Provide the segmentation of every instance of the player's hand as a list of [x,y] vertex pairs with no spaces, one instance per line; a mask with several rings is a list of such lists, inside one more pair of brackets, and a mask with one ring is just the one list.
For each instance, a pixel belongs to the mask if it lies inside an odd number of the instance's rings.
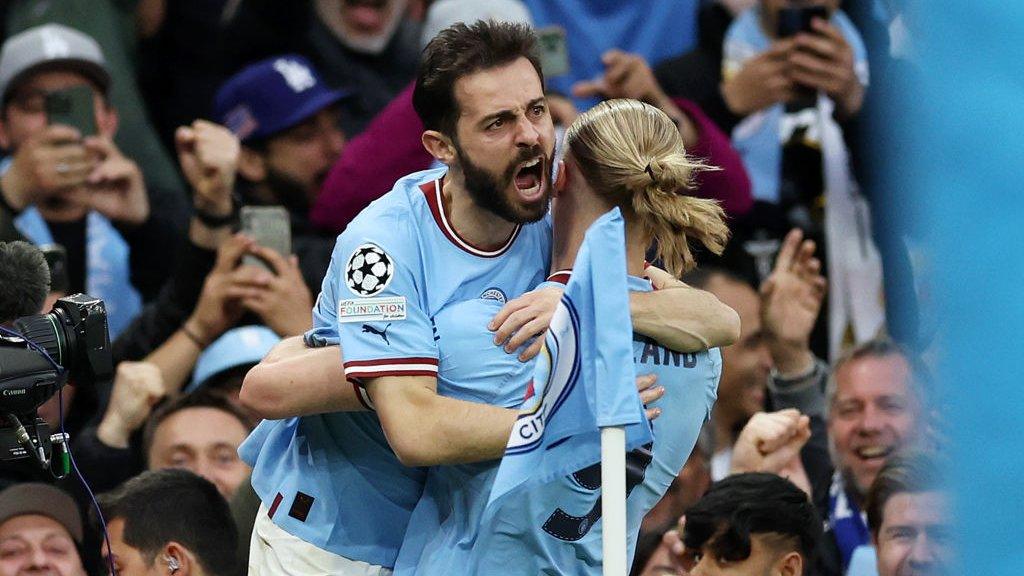
[[506,303],[488,325],[488,329],[495,332],[494,344],[503,347],[507,353],[512,353],[533,339],[529,346],[519,354],[519,360],[525,362],[535,357],[540,351],[543,344],[543,334],[547,330],[564,290],[556,287],[545,287],[527,293]]
[[640,398],[645,408],[646,417],[649,421],[653,421],[662,414],[662,409],[655,407],[648,406],[664,396],[665,390],[664,386],[655,386],[657,379],[656,374],[637,376],[636,383]]
[[774,104],[791,100],[794,95],[794,81],[789,75],[790,62],[789,57],[793,50],[793,39],[777,41],[769,49],[745,62],[742,68],[722,83],[721,92],[727,106],[733,114],[743,117]]
[[760,286],[761,318],[768,346],[777,370],[784,376],[806,372],[813,360],[809,347],[810,335],[819,314],[827,287],[827,281],[820,273],[821,263],[814,255],[816,246],[812,240],[804,240],[800,229],[794,229],[788,233],[781,247],[772,273]]
[[184,175],[195,192],[194,201],[196,208],[208,213],[219,216],[228,216],[232,209],[232,194],[235,184],[237,168],[240,156],[240,144],[238,138],[225,127],[203,120],[196,120],[192,125],[179,127],[175,134],[175,142],[180,164]]
[[809,416],[802,415],[796,409],[787,409],[770,413],[759,412],[752,417],[744,427],[733,448],[733,454],[729,473],[764,472],[782,475],[787,469],[792,470],[799,460],[800,451],[811,436]]
[[687,287],[689,286],[668,272],[656,266],[650,265],[644,269],[644,276],[651,281],[652,286],[656,290],[661,290],[675,288]]
[[839,29],[826,20],[815,17],[812,21],[813,33],[801,33],[795,36],[794,41],[796,49],[789,53],[790,78],[797,83],[826,93],[836,104],[841,115],[850,116],[858,112],[863,102],[864,90],[855,72],[855,57],[852,49]]
[[267,325],[282,337],[300,335],[312,327],[312,296],[302,276],[296,255],[285,257],[270,248],[255,245],[251,247],[251,252],[272,266],[273,274],[263,287],[255,287],[241,300],[244,307],[260,316]]
[[4,173],[0,182],[0,191],[10,206],[19,211],[28,206],[72,188],[82,186],[96,165],[96,161],[82,143],[81,134],[75,129],[67,126],[55,125],[46,127],[26,140],[18,149],[8,170]]
[[147,419],[156,403],[166,395],[162,374],[157,366],[148,362],[132,362],[126,361],[118,364],[108,407],[97,431],[97,437],[107,446],[124,449],[128,447],[130,437]]
[[88,176],[87,183],[90,207],[111,220],[134,225],[141,225],[149,218],[150,210],[149,201],[142,173],[136,163],[124,156],[112,141],[105,137],[96,136],[85,139],[85,147],[100,160]]

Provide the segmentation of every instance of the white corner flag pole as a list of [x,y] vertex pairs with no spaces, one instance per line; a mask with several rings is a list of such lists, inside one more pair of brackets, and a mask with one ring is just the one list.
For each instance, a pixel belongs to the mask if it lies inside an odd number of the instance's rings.
[[628,575],[627,558],[626,515],[626,455],[625,428],[620,426],[601,427],[602,529],[603,563],[603,576],[624,576]]

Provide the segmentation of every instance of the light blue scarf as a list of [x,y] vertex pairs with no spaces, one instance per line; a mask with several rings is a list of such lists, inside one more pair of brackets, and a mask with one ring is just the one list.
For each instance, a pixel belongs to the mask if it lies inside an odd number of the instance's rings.
[[[141,310],[142,302],[137,290],[130,284],[129,246],[107,218],[91,210],[86,218],[86,292],[91,296],[102,299],[105,304],[111,341],[121,333]],[[15,227],[36,245],[54,243],[53,237],[43,217],[34,206],[29,206],[15,220]]]

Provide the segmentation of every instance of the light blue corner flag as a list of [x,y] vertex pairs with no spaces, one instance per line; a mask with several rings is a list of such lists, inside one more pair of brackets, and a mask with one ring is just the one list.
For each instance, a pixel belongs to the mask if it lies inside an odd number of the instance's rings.
[[596,221],[588,230],[575,262],[572,275],[552,320],[523,409],[527,410],[515,424],[493,485],[484,519],[485,523],[498,507],[499,499],[520,487],[550,481],[600,461],[600,426],[626,426],[627,451],[652,441],[652,434],[636,389],[626,272],[624,223],[617,207]]
[[904,21],[915,22],[920,15],[919,60],[924,79],[910,96],[921,117],[912,127],[915,133],[913,156],[893,159],[890,172],[913,176],[909,187],[896,189],[913,193],[900,201],[920,208],[933,250],[935,277],[931,284],[941,333],[937,339],[940,363],[936,371],[948,431],[953,441],[946,450],[956,503],[948,515],[955,527],[960,560],[948,573],[966,575],[1024,575],[1024,525],[1022,521],[1021,480],[1024,475],[1024,385],[1024,364],[1021,360],[1021,327],[1024,323],[1024,299],[1021,288],[1024,277],[1024,139],[1022,40],[1024,36],[1024,2],[1001,0],[933,0]]

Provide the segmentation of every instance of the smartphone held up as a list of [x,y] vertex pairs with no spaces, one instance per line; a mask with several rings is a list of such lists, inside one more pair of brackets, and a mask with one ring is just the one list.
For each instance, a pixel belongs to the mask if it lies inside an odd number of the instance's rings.
[[[776,32],[779,39],[791,38],[799,34],[816,34],[813,24],[815,18],[827,21],[830,17],[830,11],[826,6],[820,5],[803,6],[782,8],[777,12],[776,23],[777,27]],[[817,100],[817,91],[806,86],[798,85],[794,99],[787,104],[787,111],[793,112],[815,107]]]
[[[274,250],[283,257],[288,257],[291,253],[291,223],[289,213],[283,206],[243,206],[240,211],[240,232],[254,239],[258,245]],[[272,268],[267,262],[255,255],[246,255],[243,259],[242,264],[262,267],[273,272]]]
[[45,108],[48,124],[68,126],[77,129],[83,138],[97,134],[97,125],[95,112],[93,91],[91,87],[86,85],[82,85],[45,93]]
[[781,39],[792,37],[799,33],[814,33],[813,24],[813,19],[817,18],[827,21],[830,17],[829,9],[825,6],[819,5],[782,8],[777,12],[776,29],[777,37]]

